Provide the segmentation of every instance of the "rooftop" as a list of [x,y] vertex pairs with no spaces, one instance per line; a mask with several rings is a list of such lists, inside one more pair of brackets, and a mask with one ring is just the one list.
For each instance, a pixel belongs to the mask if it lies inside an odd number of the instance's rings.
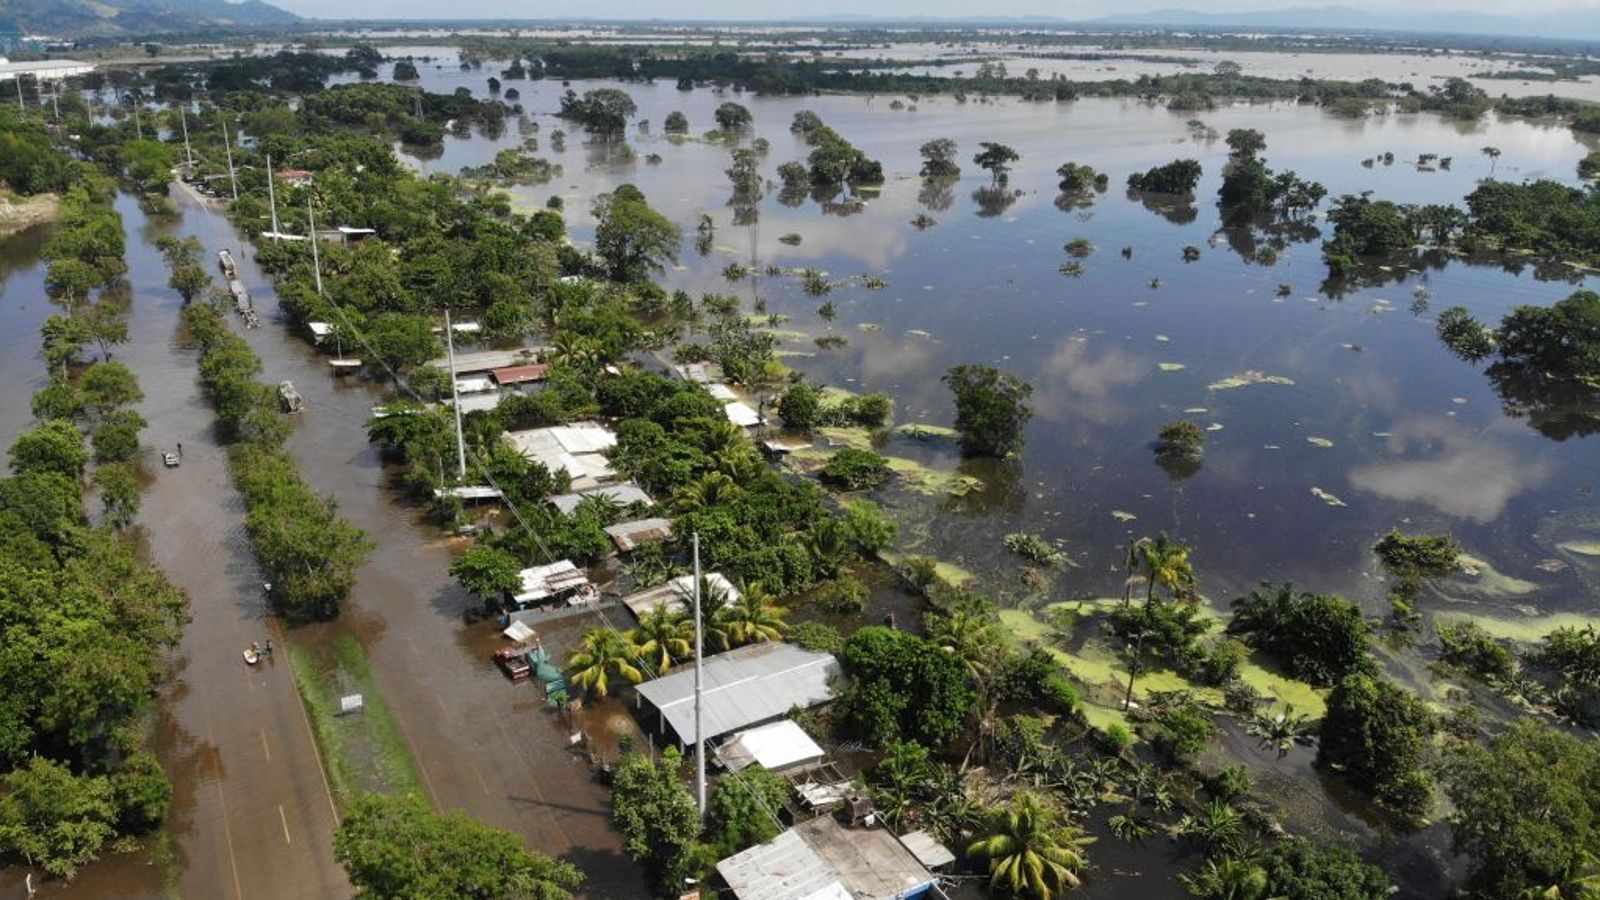
[[531,567],[521,571],[522,589],[513,597],[517,603],[536,603],[565,591],[580,587],[588,583],[587,575],[568,559],[547,565]]
[[542,364],[529,364],[493,369],[488,373],[501,386],[527,382],[544,380],[548,372],[549,366]]
[[604,529],[619,551],[625,553],[644,545],[670,539],[672,535],[671,520],[666,518],[654,517],[625,522],[619,522]]
[[730,771],[739,771],[752,765],[758,765],[773,772],[821,760],[825,755],[823,749],[794,721],[785,719],[777,722],[738,732],[715,750],[715,758]]
[[597,487],[580,492],[570,493],[551,497],[549,501],[563,513],[569,515],[576,511],[583,500],[591,497],[604,498],[625,506],[635,504],[652,505],[653,501],[642,489],[631,483]]
[[[830,701],[834,695],[832,684],[840,669],[833,655],[806,650],[789,643],[768,642],[753,644],[706,658],[702,667],[704,736],[710,739],[782,717],[795,708],[807,708]],[[695,744],[693,667],[689,667],[638,685],[637,693],[659,711],[663,720],[685,744]]]
[[[692,574],[686,574],[674,578],[662,584],[625,597],[621,601],[637,618],[641,618],[660,606],[667,605],[681,612],[692,599],[694,578]],[[724,605],[739,601],[740,594],[731,582],[718,572],[708,572],[702,576],[713,591],[720,590],[724,595]]]
[[74,76],[94,71],[95,65],[72,60],[60,59],[48,59],[28,62],[0,62],[0,81],[11,80],[23,75],[31,75],[37,78],[55,79]]
[[[455,354],[455,370],[457,374],[487,371],[493,369],[534,363],[543,348],[522,348],[515,350],[494,350]],[[449,371],[450,363],[447,356],[429,361],[429,365]]]
[[770,842],[753,847],[719,862],[716,867],[736,897],[745,900],[871,900],[917,896],[937,880],[892,833],[881,827],[847,828],[831,816],[822,816],[789,829]]
[[522,455],[538,461],[552,472],[564,471],[572,478],[573,488],[580,490],[596,487],[616,476],[609,461],[600,451],[615,446],[617,436],[608,429],[595,423],[578,423],[572,425],[508,432],[503,436],[506,443]]

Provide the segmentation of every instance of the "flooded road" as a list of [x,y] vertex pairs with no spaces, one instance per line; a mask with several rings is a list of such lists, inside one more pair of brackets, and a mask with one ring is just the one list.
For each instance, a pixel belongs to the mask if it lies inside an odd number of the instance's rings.
[[[588,897],[637,897],[642,882],[608,825],[608,793],[592,779],[586,757],[567,749],[567,728],[543,709],[535,688],[507,683],[488,657],[501,644],[491,622],[463,625],[463,613],[473,602],[446,573],[455,548],[388,491],[383,468],[363,432],[371,406],[385,397],[384,386],[331,378],[322,360],[274,321],[275,298],[241,241],[223,217],[174,193],[182,218],[151,223],[127,197],[118,201],[128,234],[129,281],[135,288],[130,342],[113,352],[136,371],[147,397],[139,410],[149,420],[143,466],[152,483],[138,521],[152,557],[190,595],[192,618],[159,703],[153,745],[174,783],[171,880],[146,852],[104,857],[69,885],[48,887],[39,896],[70,898],[228,897],[242,900],[342,896],[350,889],[330,850],[336,812],[286,658],[247,668],[238,654],[252,640],[286,638],[265,611],[260,579],[243,528],[244,508],[231,483],[209,403],[196,381],[194,352],[178,345],[179,296],[165,287],[167,274],[153,241],[165,232],[200,238],[208,264],[220,248],[231,247],[267,324],[245,334],[265,364],[264,380],[294,379],[310,405],[289,445],[311,485],[338,498],[343,514],[368,532],[378,545],[341,622],[301,629],[291,639],[315,647],[352,632],[362,641],[434,804],[515,831],[536,850],[568,859],[588,872]],[[53,309],[44,296],[36,246],[11,242],[4,322],[6,345],[0,367],[25,383],[38,368],[37,327]],[[5,442],[31,423],[27,391],[0,403]],[[0,898],[21,892],[21,872],[0,873]],[[162,470],[158,452],[183,444],[183,466]]]

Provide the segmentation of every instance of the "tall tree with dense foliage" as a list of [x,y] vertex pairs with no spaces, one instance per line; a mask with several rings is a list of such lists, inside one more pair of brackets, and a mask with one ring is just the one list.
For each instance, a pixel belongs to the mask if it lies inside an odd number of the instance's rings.
[[1536,721],[1523,718],[1484,745],[1461,745],[1449,757],[1441,780],[1455,808],[1451,820],[1454,849],[1473,860],[1469,886],[1481,897],[1553,896],[1539,892],[1564,885],[1600,858],[1600,746],[1593,738],[1579,738]]
[[876,744],[898,739],[914,740],[932,747],[941,745],[961,733],[976,697],[968,685],[964,662],[923,637],[887,628],[869,625],[850,636],[839,656],[842,668],[852,681],[849,693],[842,703],[845,719],[855,731]]
[[682,239],[681,230],[664,216],[650,207],[642,192],[630,184],[625,184],[608,194],[601,194],[593,203],[593,213],[596,219],[595,250],[606,263],[613,277],[622,281],[641,281],[650,273],[662,271],[667,263],[677,259]]
[[436,813],[417,797],[363,794],[345,812],[334,838],[334,856],[348,873],[357,898],[376,900],[452,900],[459,898],[527,898],[531,900],[568,900],[583,881],[580,872],[571,865],[528,850],[516,834],[474,821],[458,811]]
[[1031,385],[988,366],[966,364],[952,367],[941,379],[954,395],[956,410],[955,426],[960,435],[962,453],[968,456],[1004,457],[1020,451],[1023,445],[1023,430],[1033,414],[1026,402],[1033,390]]
[[983,837],[972,842],[967,849],[968,854],[986,863],[990,886],[1007,894],[1044,900],[1063,896],[1080,885],[1082,872],[1087,866],[1086,846],[1094,840],[1068,821],[1044,797],[1021,790],[1007,804],[992,811]]
[[619,762],[612,788],[612,821],[623,836],[625,853],[644,866],[653,895],[664,897],[678,897],[685,888],[685,881],[693,872],[701,825],[695,802],[681,782],[682,757],[676,747],[668,747],[657,760],[636,752],[626,753]]
[[1227,629],[1230,634],[1239,635],[1283,665],[1290,675],[1318,686],[1331,685],[1348,675],[1373,672],[1374,666],[1367,641],[1368,628],[1358,607],[1343,598],[1296,590],[1292,584],[1273,585],[1264,583],[1260,588],[1233,601],[1234,612]]
[[960,175],[960,166],[956,161],[957,145],[954,140],[947,138],[937,138],[922,144],[919,151],[923,161],[920,171],[921,177],[936,179],[956,177]]
[[1378,800],[1381,805],[1410,821],[1421,821],[1431,805],[1432,779],[1422,767],[1436,723],[1433,714],[1419,697],[1384,679],[1365,674],[1351,674],[1339,682],[1329,696],[1320,732],[1319,761],[1345,773],[1355,785]]
[[1011,165],[1020,159],[1020,153],[1007,145],[995,142],[980,142],[980,150],[973,158],[973,163],[990,172],[992,181],[996,183],[1004,183],[1008,178]]

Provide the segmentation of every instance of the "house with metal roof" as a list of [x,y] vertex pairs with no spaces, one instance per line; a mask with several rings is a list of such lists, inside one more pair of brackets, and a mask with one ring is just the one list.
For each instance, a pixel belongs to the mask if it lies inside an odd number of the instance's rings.
[[[841,671],[834,656],[782,642],[763,642],[707,657],[702,664],[702,721],[706,740],[782,718],[795,708],[810,708],[833,700],[835,683]],[[656,712],[662,732],[669,729],[685,744],[696,743],[694,704],[694,667],[685,666],[669,674],[637,685],[638,700]]]
[[[661,606],[668,606],[676,611],[684,611],[692,601],[694,586],[694,575],[686,574],[671,579],[661,584],[622,598],[621,603],[640,619]],[[741,596],[735,585],[719,572],[707,572],[702,575],[708,590],[721,596],[723,605],[739,602]]]
[[714,752],[715,759],[730,771],[740,771],[752,765],[759,765],[768,771],[779,772],[819,762],[827,755],[799,724],[789,719],[783,719],[775,722],[738,732],[721,744]]
[[631,482],[622,484],[607,485],[576,492],[554,496],[548,499],[564,514],[571,515],[585,499],[592,497],[605,499],[623,506],[638,504],[649,506],[653,505],[653,500],[640,488]]
[[603,528],[616,547],[619,553],[628,553],[642,546],[672,539],[672,521],[666,518],[652,517],[613,524]]
[[596,423],[575,423],[570,425],[506,432],[502,439],[521,455],[539,462],[552,472],[564,471],[570,476],[573,491],[583,491],[615,480],[616,474],[604,452],[617,444],[614,431]]
[[719,862],[716,870],[738,900],[914,900],[940,896],[936,877],[886,828],[874,825],[849,827],[832,816],[823,816],[794,826],[769,842],[752,847]]
[[545,380],[549,369],[549,365],[534,363],[522,365],[512,366],[489,370],[489,374],[495,382],[503,387]]

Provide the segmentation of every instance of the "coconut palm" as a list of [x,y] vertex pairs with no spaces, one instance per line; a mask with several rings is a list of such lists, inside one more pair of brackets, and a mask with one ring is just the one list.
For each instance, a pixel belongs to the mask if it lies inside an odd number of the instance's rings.
[[729,476],[720,472],[707,472],[696,481],[685,486],[675,498],[673,505],[677,512],[685,513],[723,504],[741,489]]
[[684,612],[663,603],[641,617],[639,625],[627,634],[641,663],[651,668],[658,674],[665,674],[672,666],[675,660],[690,656],[693,652],[693,623]]
[[1179,880],[1191,896],[1200,900],[1267,900],[1269,883],[1266,871],[1258,864],[1242,859],[1228,857],[1220,859],[1211,858],[1196,872],[1179,874]]
[[636,685],[643,679],[643,673],[636,663],[637,655],[634,646],[620,633],[608,627],[595,627],[584,633],[578,649],[569,656],[568,665],[573,670],[571,680],[573,684],[600,698],[608,697],[612,678],[619,678]]
[[981,679],[987,674],[995,659],[999,640],[993,614],[979,602],[969,603],[958,602],[948,614],[935,614],[927,617],[927,638],[961,661],[974,679]]
[[[703,574],[699,580],[701,602],[700,611],[703,647],[708,650],[715,649],[727,650],[731,647],[730,637],[719,613],[730,601],[729,592],[723,581]],[[685,609],[693,610],[693,583],[691,578],[687,585],[680,585],[677,591]],[[692,636],[692,614],[690,618]]]
[[1194,575],[1190,555],[1191,550],[1188,546],[1171,540],[1166,532],[1162,532],[1156,538],[1141,546],[1140,555],[1148,575],[1146,607],[1153,604],[1155,586],[1159,585],[1167,589],[1173,597],[1181,597],[1194,589]]
[[747,583],[741,596],[732,603],[718,608],[715,618],[730,644],[738,645],[781,640],[788,627],[784,620],[784,611],[776,605],[772,597],[760,582]]
[[1030,792],[1018,792],[1007,806],[992,810],[989,819],[990,834],[969,844],[968,854],[987,861],[991,887],[1014,894],[1048,900],[1080,885],[1080,874],[1088,863],[1083,848],[1093,841],[1077,827],[1064,821],[1058,812],[1039,796]]

